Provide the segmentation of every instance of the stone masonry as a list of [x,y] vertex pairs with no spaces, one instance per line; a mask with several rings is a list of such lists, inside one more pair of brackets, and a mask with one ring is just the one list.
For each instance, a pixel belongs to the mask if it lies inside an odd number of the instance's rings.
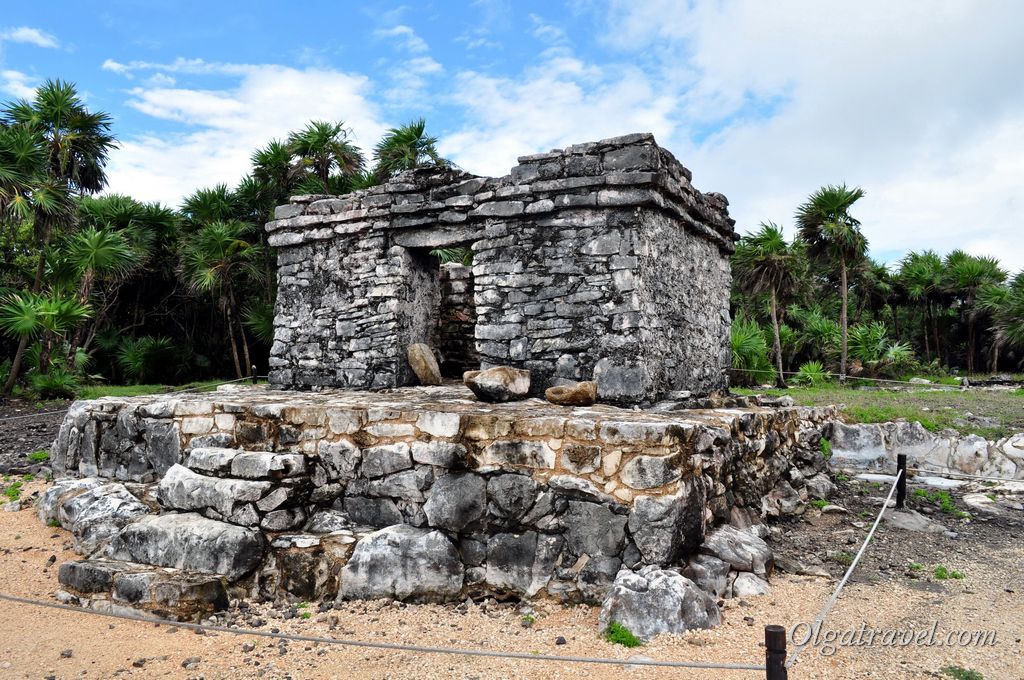
[[[286,388],[389,388],[416,383],[405,357],[407,345],[424,341],[446,355],[470,357],[482,367],[505,365],[531,370],[533,393],[570,381],[595,379],[602,401],[625,404],[652,402],[676,390],[705,395],[724,389],[729,361],[729,256],[736,238],[724,195],[696,191],[689,172],[649,134],[634,134],[521,158],[505,178],[483,178],[452,169],[408,171],[383,185],[345,196],[296,196],[266,225],[270,244],[278,249],[279,273],[275,339],[270,358],[270,383]],[[443,247],[472,247],[472,280],[458,281],[461,290],[472,290],[474,317],[463,324],[464,340],[453,342],[438,261],[429,250]]]

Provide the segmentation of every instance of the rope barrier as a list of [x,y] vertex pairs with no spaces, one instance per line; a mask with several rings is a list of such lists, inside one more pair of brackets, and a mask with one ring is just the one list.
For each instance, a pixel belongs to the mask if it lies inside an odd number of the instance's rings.
[[1024,481],[1011,478],[1002,478],[972,475],[964,473],[952,472],[936,471],[913,467],[907,467],[908,471],[912,471],[923,475],[955,478],[972,479],[982,481],[1000,482],[1002,483],[1014,481]]
[[0,600],[21,604],[145,623],[150,623],[195,630],[279,639],[300,642],[330,644],[401,652],[443,654],[552,662],[649,666],[700,669],[765,671],[765,665],[678,661],[661,661],[649,659],[616,659],[592,657],[548,655],[519,652],[505,652],[480,649],[467,649],[423,646],[332,638],[277,632],[241,629],[227,626],[170,621],[153,617],[110,611],[101,611],[57,603],[36,600],[0,593]]
[[[816,618],[812,630],[818,629],[836,602],[843,588],[858,565],[861,558],[873,537],[878,526],[896,490],[903,471],[898,471],[895,479],[887,497],[883,503],[880,511],[860,548],[834,592]],[[812,635],[807,640],[798,646],[786,662],[786,668],[790,668],[795,662],[804,649],[811,643]]]
[[[935,388],[962,389],[963,385],[951,385],[940,383],[919,383],[899,380],[857,376],[852,376],[848,374],[845,377],[850,380],[865,381],[897,384],[912,385],[923,388],[931,389]],[[766,369],[752,369],[730,368],[731,371],[771,375],[776,375],[778,371]],[[837,373],[822,373],[821,375],[840,378],[844,375]],[[799,374],[798,372],[788,371],[783,371],[782,375],[794,376]]]

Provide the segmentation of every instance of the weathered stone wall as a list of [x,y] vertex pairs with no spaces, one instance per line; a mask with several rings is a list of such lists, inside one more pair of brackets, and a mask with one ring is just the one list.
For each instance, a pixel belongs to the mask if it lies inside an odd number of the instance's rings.
[[[109,399],[77,403],[64,422],[52,455],[55,476],[90,475],[129,481],[160,481],[156,496],[165,510],[200,514],[212,520],[267,533],[271,561],[296,558],[299,544],[322,551],[327,539],[351,546],[365,531],[390,527],[410,541],[428,540],[443,554],[446,591],[429,595],[443,599],[484,592],[532,597],[543,593],[571,600],[600,598],[621,566],[676,564],[702,542],[707,527],[737,518],[779,513],[772,493],[796,503],[807,498],[807,479],[818,476],[824,462],[817,447],[821,428],[836,415],[834,409],[742,407],[717,410],[648,412],[606,407],[568,409],[532,399],[494,409],[471,400],[465,388],[414,388],[379,394],[328,392],[301,395],[256,389],[168,398]],[[140,456],[147,435],[158,424],[177,438],[160,456]],[[345,588],[345,578],[369,588],[354,565],[340,578],[324,579],[319,587]],[[266,579],[281,572],[268,566]]]
[[408,172],[381,186],[343,197],[299,196],[277,210],[267,228],[280,260],[275,342],[271,354],[271,383],[287,387],[391,387],[413,383],[405,358],[405,346],[437,336],[423,324],[439,323],[439,294],[423,260],[431,247],[472,245],[476,348],[482,367],[504,364],[532,370],[534,392],[561,381],[596,378],[603,400],[625,403],[651,402],[671,391],[686,390],[702,394],[725,388],[728,363],[728,260],[735,236],[723,196],[695,191],[688,172],[649,135],[632,135],[521,158],[508,177],[480,178],[449,170]]

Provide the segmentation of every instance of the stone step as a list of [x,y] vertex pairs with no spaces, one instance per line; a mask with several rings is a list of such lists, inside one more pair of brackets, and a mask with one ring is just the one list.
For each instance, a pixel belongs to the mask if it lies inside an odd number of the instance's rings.
[[252,480],[273,480],[305,476],[307,472],[305,457],[301,454],[258,451],[248,451],[237,449],[208,447],[191,449],[185,461],[184,466],[201,474],[222,477],[231,477]]
[[200,474],[185,466],[177,464],[170,468],[158,485],[158,499],[165,510],[196,511],[210,518],[242,526],[259,527],[272,531],[292,530],[305,522],[306,514],[302,506],[308,494],[306,485],[299,479],[272,481],[209,476]]
[[222,575],[230,582],[238,581],[254,571],[259,565],[264,554],[265,542],[261,533],[256,530],[206,518],[196,513],[148,515],[122,529],[107,547],[107,556],[111,559],[214,575]]
[[177,621],[194,621],[229,607],[224,575],[215,574],[198,574],[172,568],[166,568],[109,559],[71,560],[60,565],[57,578],[63,589],[57,596],[64,601],[103,611],[136,610]]

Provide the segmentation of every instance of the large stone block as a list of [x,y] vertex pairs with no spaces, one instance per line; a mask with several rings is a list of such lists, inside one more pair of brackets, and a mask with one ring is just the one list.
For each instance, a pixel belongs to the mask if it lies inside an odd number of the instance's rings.
[[441,532],[399,524],[367,535],[357,543],[352,555],[342,571],[340,597],[346,599],[372,599],[385,598],[421,602],[445,602],[457,598],[463,586],[463,566],[453,543]]

